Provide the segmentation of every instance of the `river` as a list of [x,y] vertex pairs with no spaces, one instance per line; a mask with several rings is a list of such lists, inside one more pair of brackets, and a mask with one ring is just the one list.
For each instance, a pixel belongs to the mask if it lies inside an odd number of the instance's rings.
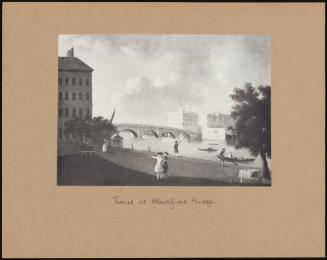
[[[218,161],[217,160],[216,154],[221,151],[222,147],[226,149],[226,153],[227,155],[231,152],[233,156],[238,157],[251,158],[255,158],[250,154],[249,150],[244,148],[240,149],[236,149],[233,145],[229,144],[224,140],[206,140],[194,142],[195,141],[190,142],[187,140],[179,140],[179,154],[185,157],[196,158],[214,161]],[[147,151],[149,150],[153,152],[167,152],[173,156],[174,150],[173,150],[175,139],[168,137],[155,138],[154,136],[144,136],[140,139],[141,138],[136,138],[130,133],[121,132],[120,135],[124,138],[123,143],[124,148]],[[244,165],[252,167],[262,167],[262,159],[258,156],[254,161],[244,164],[239,164],[240,166]],[[198,150],[200,147],[205,149],[209,147],[213,148],[218,150],[211,152]],[[268,164],[271,169],[271,160],[268,159]]]

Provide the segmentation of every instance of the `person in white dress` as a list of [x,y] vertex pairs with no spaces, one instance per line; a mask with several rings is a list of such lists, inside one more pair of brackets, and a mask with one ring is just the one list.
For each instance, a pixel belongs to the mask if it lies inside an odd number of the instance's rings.
[[157,179],[161,179],[162,178],[162,174],[164,169],[163,166],[164,162],[164,158],[162,153],[158,153],[157,156],[152,156],[152,158],[157,160],[154,170],[156,174]]
[[108,143],[106,139],[104,139],[104,142],[102,148],[102,152],[107,152],[107,149]]

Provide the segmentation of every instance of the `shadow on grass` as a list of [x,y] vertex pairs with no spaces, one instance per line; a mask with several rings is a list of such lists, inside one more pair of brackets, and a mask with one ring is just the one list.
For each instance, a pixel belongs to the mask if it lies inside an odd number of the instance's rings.
[[113,163],[107,160],[106,160],[95,154],[86,156],[77,154],[73,155],[58,156],[57,167],[57,184],[64,186],[258,186],[258,184],[244,184],[232,183],[234,184],[213,180],[198,178],[178,177],[174,176],[163,180],[156,180],[155,176],[132,170]]

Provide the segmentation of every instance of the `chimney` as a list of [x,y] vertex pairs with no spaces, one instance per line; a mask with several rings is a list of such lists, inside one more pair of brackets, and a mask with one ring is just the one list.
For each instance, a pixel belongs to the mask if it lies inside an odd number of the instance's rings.
[[72,47],[71,49],[67,51],[66,56],[69,57],[74,57],[74,48]]

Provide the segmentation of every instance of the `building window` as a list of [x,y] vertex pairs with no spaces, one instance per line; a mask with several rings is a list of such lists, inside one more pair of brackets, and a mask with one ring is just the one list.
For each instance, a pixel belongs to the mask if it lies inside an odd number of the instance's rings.
[[89,86],[90,84],[88,77],[86,80],[86,86]]
[[67,108],[65,108],[65,117],[68,118],[69,116],[69,109]]
[[82,80],[83,79],[79,78],[79,86],[82,86]]
[[59,100],[62,100],[62,92],[59,92]]
[[72,117],[76,117],[76,108],[73,108],[72,111]]
[[69,79],[67,78],[65,78],[65,86],[68,86],[69,84]]
[[87,108],[86,111],[86,117],[90,117],[90,109]]
[[89,93],[86,93],[86,100],[89,100],[90,98]]
[[62,109],[59,109],[58,114],[59,114],[59,118],[63,117],[62,116]]
[[69,100],[69,92],[65,92],[65,100]]
[[76,93],[74,91],[72,94],[72,100],[76,100]]
[[72,85],[75,86],[76,84],[76,79],[74,77],[72,80]]
[[59,86],[62,86],[62,78],[59,78]]
[[79,115],[82,119],[83,115],[83,109],[81,107],[79,110]]
[[79,100],[82,100],[82,92],[79,92]]

